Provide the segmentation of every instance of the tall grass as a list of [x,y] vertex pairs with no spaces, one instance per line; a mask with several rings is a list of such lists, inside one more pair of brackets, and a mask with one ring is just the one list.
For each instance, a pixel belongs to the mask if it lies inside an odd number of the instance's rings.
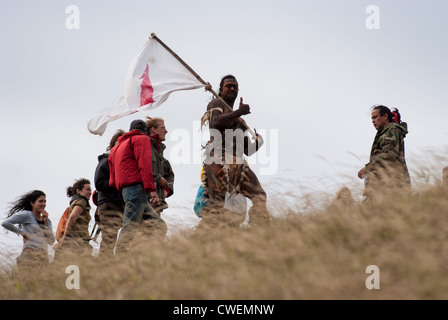
[[[275,215],[270,225],[244,228],[223,228],[205,231],[184,230],[171,236],[163,242],[147,239],[138,239],[130,251],[107,259],[90,257],[56,262],[46,269],[41,268],[28,272],[4,272],[0,277],[0,299],[143,299],[170,300],[237,299],[274,300],[293,299],[448,299],[448,190],[437,183],[421,189],[410,197],[388,199],[376,205],[365,205],[358,202],[349,206],[338,205],[308,210],[305,214],[297,209],[281,207],[281,201],[277,202],[279,214]],[[69,290],[66,286],[67,275],[66,266],[76,264],[80,269],[80,290]],[[366,280],[369,276],[365,269],[372,264],[378,266],[380,273],[380,289],[366,289]]]

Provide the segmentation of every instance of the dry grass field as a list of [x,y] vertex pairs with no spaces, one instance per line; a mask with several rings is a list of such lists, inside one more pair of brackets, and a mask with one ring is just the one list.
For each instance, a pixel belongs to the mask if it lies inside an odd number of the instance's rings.
[[[439,185],[433,185],[414,193],[411,197],[388,199],[379,204],[370,206],[358,203],[350,206],[334,206],[303,212],[287,209],[273,219],[271,225],[236,229],[226,228],[204,232],[182,231],[162,242],[142,241],[133,247],[131,252],[108,259],[94,258],[69,260],[53,264],[47,269],[38,268],[27,273],[21,273],[4,271],[0,276],[0,299],[89,299],[214,300],[313,300],[317,299],[360,300],[405,300],[448,299],[448,191]],[[66,273],[66,266],[76,264],[80,269],[79,289],[70,290],[65,286],[71,273]],[[368,289],[365,282],[371,273],[366,273],[366,268],[372,265],[378,266],[380,289]]]

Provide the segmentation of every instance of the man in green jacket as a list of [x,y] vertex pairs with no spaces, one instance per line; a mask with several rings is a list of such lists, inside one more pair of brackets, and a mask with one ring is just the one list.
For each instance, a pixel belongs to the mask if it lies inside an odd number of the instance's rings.
[[402,195],[410,193],[411,182],[405,158],[405,153],[404,138],[408,132],[406,123],[401,122],[401,117],[397,109],[391,110],[385,106],[379,105],[372,108],[372,122],[377,131],[371,150],[370,161],[366,166],[359,171],[358,176],[361,180],[365,178],[365,189],[364,194],[366,202],[374,199],[378,199],[387,195]]

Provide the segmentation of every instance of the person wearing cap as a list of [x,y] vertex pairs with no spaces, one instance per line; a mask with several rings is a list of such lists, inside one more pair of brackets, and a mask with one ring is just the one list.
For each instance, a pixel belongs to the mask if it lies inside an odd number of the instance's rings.
[[114,187],[122,193],[125,205],[122,228],[117,241],[116,253],[127,246],[134,237],[141,222],[143,214],[151,216],[155,223],[161,222],[160,217],[151,205],[156,206],[159,202],[159,198],[157,194],[153,176],[152,165],[152,155],[150,138],[146,134],[146,123],[142,120],[133,120],[130,126],[129,132],[121,136],[118,140],[118,144],[111,149],[108,160],[110,171],[110,177],[109,182],[110,186]]

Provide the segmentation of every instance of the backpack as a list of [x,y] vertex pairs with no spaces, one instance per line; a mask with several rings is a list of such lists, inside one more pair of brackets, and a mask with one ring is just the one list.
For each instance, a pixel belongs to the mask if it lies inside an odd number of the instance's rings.
[[69,216],[69,208],[68,206],[60,218],[56,231],[56,239],[58,242],[63,238],[65,231],[67,223]]
[[202,218],[202,214],[205,207],[207,207],[209,203],[209,199],[207,195],[206,194],[206,189],[202,183],[199,187],[196,197],[194,205],[194,211],[196,215],[200,218]]

